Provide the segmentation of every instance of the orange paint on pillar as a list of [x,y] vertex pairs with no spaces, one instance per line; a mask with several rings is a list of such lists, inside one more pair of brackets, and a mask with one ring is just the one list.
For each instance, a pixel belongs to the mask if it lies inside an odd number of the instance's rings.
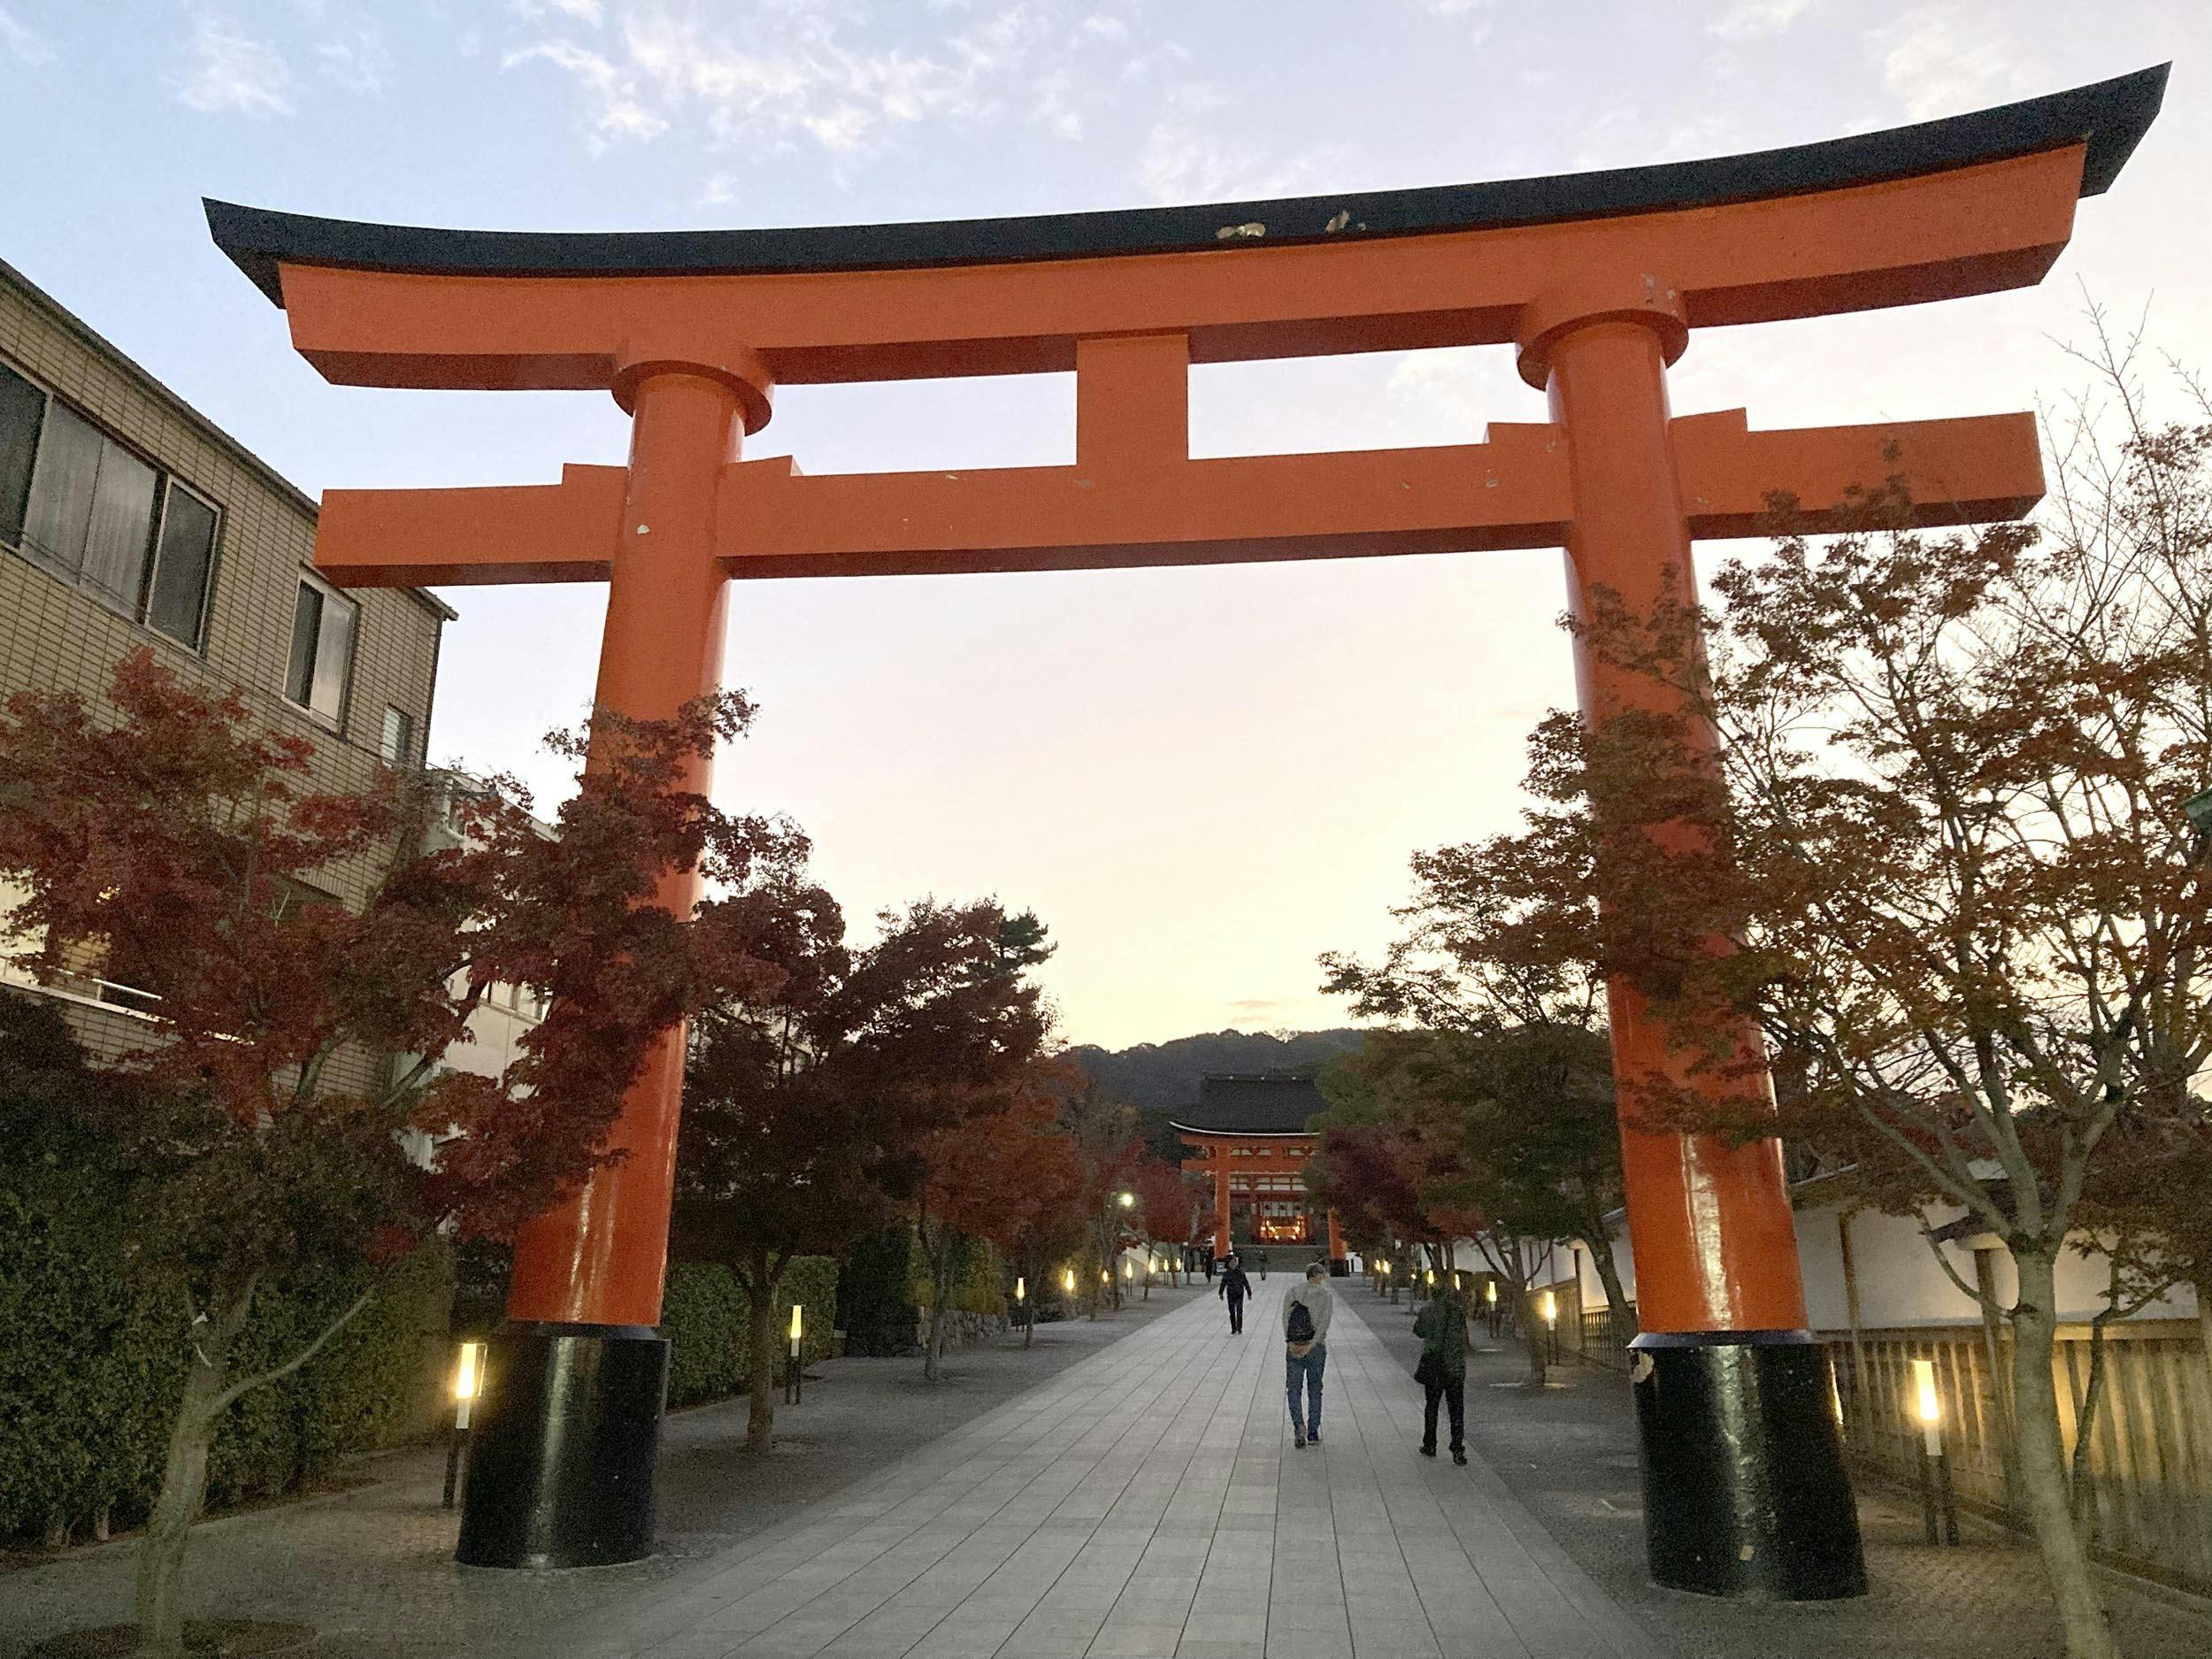
[[[1662,290],[1614,307],[1593,305],[1590,318],[1536,316],[1523,351],[1524,374],[1546,380],[1555,419],[1567,433],[1575,517],[1565,555],[1573,611],[1586,615],[1594,589],[1612,589],[1632,615],[1648,615],[1656,601],[1694,597],[1690,535],[1671,434],[1664,369],[1686,336]],[[1731,1147],[1716,1137],[1645,1133],[1623,1125],[1625,1195],[1643,1329],[1673,1333],[1802,1329],[1808,1319],[1779,1141]],[[1693,1058],[1624,979],[1608,985],[1609,1024],[1624,1111],[1640,1078],[1686,1082]],[[1579,634],[1575,643],[1578,687],[1586,717],[1655,703],[1662,695],[1650,680],[1598,660]],[[1740,1075],[1720,1086],[1770,1094],[1763,1070],[1755,1080]],[[1741,1056],[1758,1054],[1759,1033],[1747,1024],[1734,1037]]]
[[[704,366],[656,365],[625,386],[634,405],[628,487],[615,552],[595,703],[644,721],[672,718],[687,703],[720,689],[728,582],[713,554],[720,471],[737,458],[746,427],[746,399],[724,373]],[[680,1024],[653,1039],[607,1141],[625,1159],[595,1171],[575,1193],[525,1225],[516,1238],[507,1315],[516,1321],[652,1326],[659,1320],[687,1032]],[[677,915],[687,915],[701,895],[703,879],[695,869],[664,872],[654,902]],[[710,762],[695,757],[680,787],[703,795],[710,787]],[[606,739],[595,737],[587,772],[604,764]]]

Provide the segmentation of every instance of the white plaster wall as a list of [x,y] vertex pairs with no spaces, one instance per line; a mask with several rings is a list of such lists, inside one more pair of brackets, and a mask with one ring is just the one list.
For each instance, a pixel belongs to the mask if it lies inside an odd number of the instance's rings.
[[[2086,1320],[2103,1307],[2109,1266],[2102,1258],[2085,1258],[2071,1248],[2061,1257],[2056,1269],[2057,1301],[2062,1319]],[[2197,1301],[2191,1287],[2177,1286],[2164,1298],[2148,1304],[2137,1317],[2147,1319],[2193,1319],[2197,1314]],[[2009,1257],[2001,1253],[1996,1259],[1995,1280],[2000,1298],[2008,1302],[2016,1292],[2016,1276]]]
[[[1916,1220],[1860,1211],[1849,1217],[1851,1247],[1859,1292],[1862,1326],[1877,1328],[1978,1322],[1980,1309],[1945,1276]],[[1839,1207],[1822,1204],[1798,1211],[1801,1261],[1806,1265],[1809,1304],[1815,1330],[1843,1330],[1849,1323],[1838,1233]],[[1973,1252],[1960,1244],[1945,1244],[1943,1257],[1968,1285],[1975,1283]],[[1952,1218],[1947,1211],[1933,1217],[1939,1226]]]
[[[1956,1325],[1978,1322],[1980,1309],[1944,1274],[1916,1220],[1859,1210],[1849,1217],[1851,1248],[1860,1295],[1862,1329]],[[1841,1205],[1812,1202],[1795,1212],[1799,1252],[1811,1329],[1828,1333],[1849,1328],[1849,1314],[1839,1227]],[[2103,1306],[2106,1263],[2070,1249],[2060,1261],[2057,1278],[2060,1317],[2071,1321],[2085,1321]],[[2135,1316],[2146,1319],[2193,1319],[2196,1316],[2196,1298],[2183,1286]],[[1606,1295],[1586,1246],[1581,1252],[1580,1302],[1586,1310],[1606,1306]],[[1632,1254],[1624,1226],[1614,1233],[1615,1254],[1629,1298],[1636,1296]],[[1962,1242],[1944,1245],[1944,1256],[1968,1286],[1976,1283],[1973,1254]],[[2017,1291],[2011,1257],[2000,1250],[1995,1260],[1995,1286],[2000,1301],[2009,1302]],[[1554,1271],[1539,1284],[1564,1286],[1575,1280],[1571,1243],[1556,1253]],[[1955,1217],[1956,1210],[1931,1210],[1930,1218],[1939,1229]]]

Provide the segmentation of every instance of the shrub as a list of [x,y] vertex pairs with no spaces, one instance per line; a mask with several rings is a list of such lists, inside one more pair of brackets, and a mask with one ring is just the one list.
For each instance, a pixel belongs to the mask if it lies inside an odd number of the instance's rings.
[[[147,1513],[157,1488],[179,1372],[173,1356],[188,1337],[176,1286],[126,1257],[119,1235],[122,1181],[91,1138],[50,1130],[13,1138],[0,1165],[0,1536],[58,1544],[105,1525],[133,1525]],[[388,1273],[385,1292],[308,1365],[279,1384],[244,1396],[224,1419],[211,1460],[211,1500],[216,1504],[294,1491],[326,1475],[343,1455],[406,1440],[428,1425],[452,1271],[447,1251],[432,1244]],[[242,1340],[251,1361],[288,1351],[359,1290],[357,1275],[322,1273],[270,1287]]]
[[[664,1295],[661,1331],[672,1342],[668,1402],[672,1408],[725,1398],[744,1392],[749,1385],[749,1296],[729,1269],[718,1263],[679,1263],[670,1268]],[[778,1284],[778,1329],[787,1331],[790,1306],[796,1301],[807,1306],[803,1352],[810,1362],[829,1355],[834,1329],[826,1315],[835,1305],[839,1279],[837,1262],[828,1256],[794,1257]],[[787,1351],[787,1339],[778,1350]]]
[[911,1226],[902,1224],[857,1240],[847,1253],[845,1268],[839,1280],[839,1325],[846,1333],[849,1353],[880,1356],[902,1355],[914,1348],[918,1310],[913,1281],[915,1256]]

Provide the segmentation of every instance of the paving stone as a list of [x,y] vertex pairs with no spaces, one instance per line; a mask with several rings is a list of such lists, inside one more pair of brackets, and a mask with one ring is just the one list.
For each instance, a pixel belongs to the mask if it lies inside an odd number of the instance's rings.
[[[1535,1399],[1481,1386],[1518,1363],[1511,1354],[1477,1356],[1469,1469],[1415,1456],[1420,1411],[1407,1314],[1339,1281],[1321,1444],[1295,1449],[1289,1439],[1272,1319],[1286,1281],[1262,1286],[1249,1336],[1231,1336],[1210,1297],[1164,1297],[1143,1325],[1065,1364],[927,1434],[898,1434],[899,1450],[808,1503],[786,1502],[762,1525],[733,1532],[726,1502],[694,1504],[667,1558],[593,1575],[480,1574],[450,1567],[451,1518],[375,1501],[297,1509],[278,1549],[299,1546],[288,1600],[271,1588],[250,1609],[276,1617],[328,1592],[311,1566],[355,1575],[342,1622],[323,1617],[328,1659],[2035,1659],[2053,1650],[2028,1552],[1988,1540],[1950,1552],[1909,1547],[1878,1500],[1868,1511],[1876,1594],[1864,1602],[1812,1609],[1747,1608],[1670,1595],[1643,1582],[1630,1424],[1617,1385],[1595,1375]],[[2212,1621],[2138,1597],[2120,1609],[2129,1659],[2212,1654]],[[10,1589],[69,1569],[0,1578],[0,1653],[6,1652]],[[248,1517],[232,1525],[242,1540],[273,1531]]]

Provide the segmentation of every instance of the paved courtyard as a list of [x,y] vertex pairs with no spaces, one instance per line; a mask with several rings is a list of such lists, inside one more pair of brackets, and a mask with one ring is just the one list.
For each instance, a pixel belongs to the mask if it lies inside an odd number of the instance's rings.
[[[1863,1601],[1793,1608],[1719,1603],[1654,1589],[1644,1578],[1632,1433],[1619,1379],[1569,1366],[1540,1397],[1515,1389],[1518,1356],[1485,1342],[1470,1372],[1471,1468],[1420,1459],[1409,1311],[1339,1280],[1323,1447],[1293,1450],[1280,1395],[1279,1274],[1234,1339],[1207,1287],[1161,1292],[1108,1321],[1047,1326],[1032,1350],[1010,1343],[953,1357],[945,1384],[924,1386],[914,1361],[838,1360],[780,1421],[778,1456],[745,1457],[741,1401],[672,1416],[661,1471],[662,1555],[626,1567],[546,1576],[456,1567],[453,1516],[436,1507],[441,1459],[434,1448],[373,1461],[354,1489],[211,1523],[195,1542],[195,1595],[202,1611],[303,1621],[322,1631],[321,1659],[512,1659],[833,1655],[1129,1659],[1166,1655],[1602,1659],[2055,1659],[2060,1645],[2031,1550],[1991,1533],[1954,1551],[1925,1549],[1908,1507],[1862,1492],[1874,1592]],[[134,1540],[0,1571],[0,1655],[57,1630],[127,1617]],[[2212,1651],[2212,1617],[2114,1583],[2107,1588],[2129,1659],[2197,1659]]]
[[1483,1469],[1418,1458],[1419,1390],[1346,1302],[1331,1333],[1323,1445],[1294,1450],[1283,1404],[1279,1277],[1262,1286],[1244,1336],[1232,1337],[1213,1299],[1196,1301],[778,1528],[561,1633],[562,1654],[663,1659],[1611,1659],[1660,1652]]

